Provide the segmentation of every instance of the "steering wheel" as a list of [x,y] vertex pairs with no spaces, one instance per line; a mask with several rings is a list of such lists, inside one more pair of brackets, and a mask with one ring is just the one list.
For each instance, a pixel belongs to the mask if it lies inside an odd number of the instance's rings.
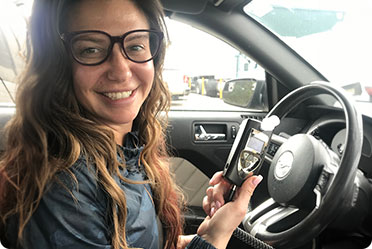
[[341,158],[323,142],[308,134],[297,134],[284,141],[276,153],[271,163],[267,178],[270,198],[248,212],[243,222],[245,230],[254,236],[277,248],[294,248],[312,240],[344,210],[351,201],[358,164],[361,155],[363,135],[362,118],[351,102],[340,89],[327,82],[318,81],[294,90],[281,100],[270,112],[267,117],[275,115],[282,119],[299,104],[311,97],[322,94],[332,95],[341,104],[345,117],[346,128],[345,145]]

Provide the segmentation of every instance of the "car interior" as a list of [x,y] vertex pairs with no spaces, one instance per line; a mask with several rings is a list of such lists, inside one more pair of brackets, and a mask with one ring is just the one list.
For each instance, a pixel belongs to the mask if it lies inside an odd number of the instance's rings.
[[[166,14],[170,18],[190,25],[211,34],[228,43],[253,59],[265,69],[265,82],[267,90],[268,111],[220,112],[216,116],[214,112],[170,111],[169,140],[177,161],[176,177],[191,200],[199,199],[200,192],[194,195],[189,186],[202,186],[193,184],[196,177],[200,177],[199,183],[205,182],[201,176],[211,177],[216,171],[224,170],[237,130],[244,119],[252,119],[262,121],[265,117],[277,114],[280,118],[280,123],[273,132],[260,172],[264,177],[264,182],[260,184],[253,197],[246,217],[241,226],[248,232],[276,248],[367,248],[370,243],[372,234],[371,223],[371,161],[372,121],[369,116],[356,113],[354,106],[347,111],[347,104],[343,103],[341,108],[335,102],[343,102],[333,90],[302,88],[312,83],[322,87],[328,85],[328,80],[309,63],[275,35],[252,18],[243,14],[242,8],[251,1],[228,0],[216,1],[186,1],[162,0]],[[330,152],[339,158],[336,171],[324,168],[316,173],[315,181],[306,178],[306,160],[313,155],[310,148],[300,148],[307,143],[297,136],[312,136]],[[296,182],[289,181],[285,183],[275,180],[275,166],[278,162],[278,154],[286,150],[294,151],[298,148],[299,158],[296,165],[300,173],[296,177],[307,184],[312,181],[305,192],[303,188],[293,200],[290,191],[298,187]],[[191,201],[189,212],[186,216],[187,224],[186,231],[193,233],[204,217],[200,206]],[[195,139],[200,133],[200,125],[209,133],[223,133],[227,139],[199,141]],[[251,248],[233,237],[229,244],[231,248]],[[325,184],[327,189],[318,196],[313,190]],[[188,173],[179,172],[188,168]],[[293,91],[294,95],[284,97]],[[356,126],[350,123],[353,118]],[[184,184],[187,178],[189,183]]]
[[[361,249],[370,247],[372,235],[372,117],[361,111],[342,88],[331,82],[313,66],[269,29],[244,12],[243,8],[250,4],[251,0],[161,0],[167,18],[189,25],[218,38],[253,60],[264,69],[264,79],[257,80],[261,85],[253,90],[259,104],[250,105],[234,110],[200,110],[170,109],[167,137],[172,156],[171,163],[177,184],[184,190],[188,206],[185,215],[185,234],[194,234],[205,217],[201,204],[210,178],[218,171],[224,171],[224,175],[234,184],[240,185],[235,179],[245,179],[247,171],[262,175],[263,179],[251,199],[245,218],[239,227],[246,233],[243,239],[233,235],[227,248]],[[4,127],[14,112],[14,106],[5,105],[0,108],[0,127]],[[236,80],[225,83],[224,91],[238,89]],[[242,152],[247,151],[257,158],[251,164]],[[271,247],[247,242],[246,236],[251,241],[256,238]],[[273,124],[269,117],[278,117],[280,122]],[[258,148],[252,143],[263,140],[262,146]],[[271,128],[263,129],[263,122],[268,122]],[[3,135],[0,144],[3,149]]]

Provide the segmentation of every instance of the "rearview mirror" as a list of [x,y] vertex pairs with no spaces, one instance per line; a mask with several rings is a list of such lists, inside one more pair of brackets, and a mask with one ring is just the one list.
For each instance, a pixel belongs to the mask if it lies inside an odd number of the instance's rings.
[[231,80],[226,82],[223,91],[223,100],[225,103],[233,105],[250,109],[267,110],[267,103],[266,82],[263,80],[258,80],[251,78],[244,78],[242,79],[237,79]]

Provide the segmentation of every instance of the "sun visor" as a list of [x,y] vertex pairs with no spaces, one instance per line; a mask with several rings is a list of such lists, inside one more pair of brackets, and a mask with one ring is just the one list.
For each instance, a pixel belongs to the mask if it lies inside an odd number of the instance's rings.
[[182,0],[161,0],[162,3],[165,10],[168,11],[173,12],[177,12],[189,14],[197,14],[201,13],[204,9],[208,1],[209,0],[186,0],[188,1]]

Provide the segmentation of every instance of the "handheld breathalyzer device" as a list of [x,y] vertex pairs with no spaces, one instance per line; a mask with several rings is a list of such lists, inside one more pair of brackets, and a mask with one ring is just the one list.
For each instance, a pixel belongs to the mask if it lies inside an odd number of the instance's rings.
[[224,178],[234,185],[230,194],[228,202],[231,200],[235,192],[236,186],[240,187],[247,178],[258,173],[265,158],[265,152],[272,134],[273,129],[280,123],[278,116],[273,116],[264,119],[262,122],[254,119],[246,119],[241,123],[240,127],[225,165],[223,173]]

